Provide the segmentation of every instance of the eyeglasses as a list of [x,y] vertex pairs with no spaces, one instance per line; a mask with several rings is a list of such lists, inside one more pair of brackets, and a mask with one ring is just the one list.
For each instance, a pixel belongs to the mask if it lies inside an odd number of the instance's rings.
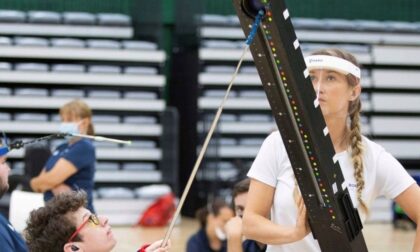
[[83,227],[88,223],[90,223],[96,226],[98,226],[100,223],[99,219],[96,214],[91,214],[85,221],[76,228],[76,230],[71,236],[68,241],[68,243],[72,242],[74,238],[78,235]]

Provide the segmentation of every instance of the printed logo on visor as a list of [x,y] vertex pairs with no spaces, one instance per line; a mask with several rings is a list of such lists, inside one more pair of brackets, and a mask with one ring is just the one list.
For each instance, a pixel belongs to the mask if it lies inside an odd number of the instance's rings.
[[360,68],[355,65],[351,62],[347,60],[338,57],[325,55],[313,55],[305,58],[305,62],[309,70],[314,69],[332,69],[336,71],[340,72],[344,74],[351,74],[360,79],[361,75],[360,70]]

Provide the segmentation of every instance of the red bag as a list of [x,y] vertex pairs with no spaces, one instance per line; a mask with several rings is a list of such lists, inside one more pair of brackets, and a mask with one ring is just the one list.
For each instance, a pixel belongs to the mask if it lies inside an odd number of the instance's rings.
[[152,205],[147,208],[141,217],[138,222],[139,225],[148,227],[157,226],[164,226],[168,224],[172,218],[174,214],[176,209],[175,204],[175,197],[171,192],[158,198]]

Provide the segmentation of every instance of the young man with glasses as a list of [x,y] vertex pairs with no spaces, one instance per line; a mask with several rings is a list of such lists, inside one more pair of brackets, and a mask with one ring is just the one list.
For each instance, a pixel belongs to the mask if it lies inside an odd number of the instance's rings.
[[[107,218],[93,214],[85,207],[87,202],[85,193],[81,191],[76,192],[69,192],[58,195],[48,202],[42,207],[32,212],[28,221],[28,225],[25,234],[28,246],[31,252],[39,252],[43,251],[60,252],[110,252],[115,246],[117,242],[113,234]],[[157,241],[150,245],[142,247],[138,252],[168,252],[170,245],[160,248],[161,241]]]
[[[16,231],[3,215],[0,214],[0,241],[1,251],[8,252],[26,252],[28,251],[25,243],[20,234],[16,232]],[[6,193],[9,187],[8,178],[10,169],[6,162],[7,158],[6,155],[7,151],[7,147],[6,147],[1,144],[3,140],[0,139],[0,199]]]

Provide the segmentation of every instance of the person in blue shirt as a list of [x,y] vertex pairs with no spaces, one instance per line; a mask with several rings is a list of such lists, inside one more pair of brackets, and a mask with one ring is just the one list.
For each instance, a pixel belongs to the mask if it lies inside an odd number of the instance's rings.
[[246,206],[248,193],[250,184],[250,179],[244,179],[234,185],[232,192],[232,202],[235,213],[236,216],[230,220],[226,223],[225,228],[227,236],[227,244],[228,252],[262,252],[266,251],[266,245],[262,243],[252,240],[247,239],[243,241],[242,226],[242,217]]
[[[0,214],[0,251],[5,252],[27,252],[28,250],[24,240],[19,233],[18,233],[4,216]],[[4,155],[0,157],[0,199],[9,188],[8,178],[10,169],[6,162],[7,157]]]
[[[95,149],[91,141],[84,138],[76,137],[70,137],[62,144],[58,146],[46,163],[45,167],[39,175],[30,181],[30,186],[34,191],[44,193],[44,198],[46,202],[56,195],[63,192],[71,190],[83,190],[87,193],[88,201],[87,208],[94,213],[92,194],[94,187],[95,161],[96,163]],[[60,132],[67,133],[72,133],[90,135],[94,135],[94,130],[92,122],[92,111],[86,103],[80,100],[73,100],[60,108],[61,123],[60,128]]]
[[224,229],[225,224],[233,217],[233,211],[226,202],[220,199],[216,199],[213,203],[205,207],[198,210],[196,216],[200,223],[200,230],[196,233],[192,235],[189,239],[187,243],[187,252],[226,252],[226,235]]

